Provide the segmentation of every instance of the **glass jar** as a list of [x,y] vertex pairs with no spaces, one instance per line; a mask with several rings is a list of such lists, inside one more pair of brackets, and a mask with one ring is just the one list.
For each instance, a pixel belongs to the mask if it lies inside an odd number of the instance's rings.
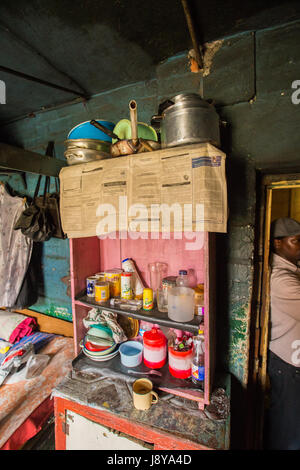
[[168,295],[171,288],[176,287],[176,276],[169,276],[162,279],[162,288],[165,293],[167,300],[167,307],[168,305]]
[[167,312],[168,310],[168,290],[161,288],[160,287],[157,291],[157,307],[160,312]]

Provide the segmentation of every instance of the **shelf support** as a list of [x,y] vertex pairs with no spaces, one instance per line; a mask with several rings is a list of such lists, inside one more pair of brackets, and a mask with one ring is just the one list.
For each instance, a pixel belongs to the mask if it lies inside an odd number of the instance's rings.
[[13,146],[4,143],[0,143],[0,166],[2,170],[5,169],[16,170],[22,172],[27,172],[31,173],[57,177],[62,167],[66,166],[65,162],[52,157],[43,155],[27,150]]

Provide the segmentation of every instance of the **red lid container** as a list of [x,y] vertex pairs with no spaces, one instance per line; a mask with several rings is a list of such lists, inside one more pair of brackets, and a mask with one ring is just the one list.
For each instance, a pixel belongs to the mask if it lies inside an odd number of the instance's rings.
[[165,336],[160,330],[156,328],[152,328],[150,331],[146,331],[143,336],[144,350],[144,363],[147,367],[154,368],[159,368],[163,366],[166,362],[167,352],[167,341]]
[[177,378],[185,379],[191,376],[191,365],[193,354],[193,350],[192,348],[187,351],[177,351],[172,348],[174,347],[169,347],[169,370],[171,375]]
[[154,327],[150,330],[145,332],[143,336],[144,340],[146,343],[152,346],[158,346],[165,345],[166,343],[166,338],[162,332],[158,329]]

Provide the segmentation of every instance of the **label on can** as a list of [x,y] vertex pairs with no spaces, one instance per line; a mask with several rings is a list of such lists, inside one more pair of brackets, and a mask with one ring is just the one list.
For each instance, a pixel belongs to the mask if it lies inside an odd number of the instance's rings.
[[109,282],[110,288],[110,293],[111,297],[116,297],[120,296],[121,290],[121,276],[122,270],[118,269],[111,269],[113,270],[109,270],[104,273],[105,277],[105,280]]
[[96,296],[95,295],[95,285],[98,280],[99,279],[95,276],[91,276],[86,279],[86,292],[87,296],[92,297]]
[[192,378],[200,382],[204,381],[205,370],[204,366],[199,366],[192,364]]
[[97,282],[99,283],[95,284],[95,301],[98,302],[104,302],[108,300],[109,298],[109,284],[106,282]]
[[195,305],[195,315],[198,315],[203,317],[204,315],[204,307],[200,305]]
[[121,278],[121,298],[126,299],[131,299],[133,298],[132,283],[132,273],[122,273]]
[[153,290],[150,288],[146,288],[148,289],[144,289],[143,294],[143,309],[146,310],[152,310],[153,308]]

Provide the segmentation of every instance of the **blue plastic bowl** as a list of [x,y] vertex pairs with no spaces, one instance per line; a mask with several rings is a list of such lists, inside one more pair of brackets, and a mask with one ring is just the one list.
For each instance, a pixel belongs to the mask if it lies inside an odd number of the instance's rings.
[[135,367],[142,363],[143,348],[143,344],[138,341],[126,341],[120,345],[119,350],[121,358],[121,362],[124,366],[129,367]]
[[[108,142],[112,142],[112,138],[107,135],[103,132],[94,126],[90,124],[90,120],[85,122],[81,123],[74,127],[69,133],[67,137],[69,139],[91,139],[100,140]],[[96,121],[112,131],[116,125],[114,123],[107,121],[100,120],[96,120]]]

